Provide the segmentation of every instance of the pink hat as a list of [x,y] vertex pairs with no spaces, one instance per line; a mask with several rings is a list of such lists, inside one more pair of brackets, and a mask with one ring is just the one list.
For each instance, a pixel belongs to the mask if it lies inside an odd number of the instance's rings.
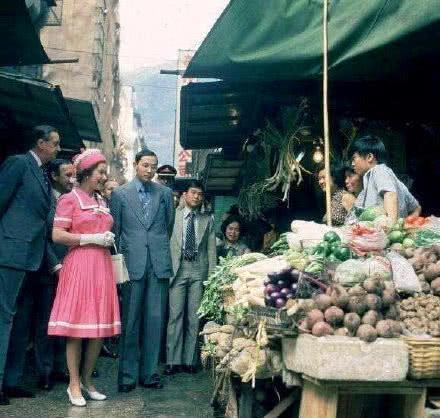
[[73,158],[73,162],[75,167],[77,171],[82,171],[91,167],[99,163],[106,163],[106,158],[99,149],[88,149],[82,153],[77,155]]

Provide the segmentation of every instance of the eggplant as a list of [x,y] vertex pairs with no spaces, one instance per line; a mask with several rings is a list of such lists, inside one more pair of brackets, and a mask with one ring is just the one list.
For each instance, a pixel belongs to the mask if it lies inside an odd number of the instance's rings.
[[275,292],[279,292],[280,288],[276,285],[274,284],[270,284],[266,286],[265,289],[266,294],[270,295]]
[[267,276],[271,283],[276,284],[276,283],[279,279],[279,277],[278,273],[274,272],[270,272],[272,273],[268,273]]
[[278,280],[278,282],[276,283],[279,288],[281,289],[288,286],[288,282],[285,280]]
[[279,292],[274,292],[270,295],[271,297],[273,301],[274,299],[274,301],[278,298],[282,297],[282,294]]
[[291,289],[288,287],[284,287],[286,288],[282,288],[280,291],[281,294],[285,297],[287,297],[287,294],[291,292]]
[[299,270],[295,269],[293,269],[290,274],[292,280],[297,281],[298,281],[299,277],[301,273]]
[[292,283],[290,287],[290,290],[296,292],[298,287],[298,284],[296,283]]
[[291,292],[290,292],[286,294],[286,298],[289,299],[294,299],[296,294]]
[[286,300],[283,298],[277,298],[275,301],[275,307],[279,309],[284,307],[286,303]]
[[265,298],[265,305],[268,306],[274,306],[274,301],[271,297],[270,295],[266,295]]

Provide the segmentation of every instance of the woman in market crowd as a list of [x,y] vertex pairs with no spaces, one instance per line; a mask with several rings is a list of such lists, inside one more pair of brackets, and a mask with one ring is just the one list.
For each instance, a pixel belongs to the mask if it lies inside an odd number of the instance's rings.
[[352,194],[356,197],[359,195],[362,190],[362,177],[354,171],[354,170],[350,165],[346,165],[344,169],[345,169],[345,187],[348,192]]
[[217,257],[236,256],[240,256],[246,253],[250,253],[250,250],[246,244],[241,240],[241,238],[244,232],[244,225],[243,221],[239,216],[235,215],[231,215],[225,219],[221,226],[221,229],[223,237],[222,241],[217,246]]
[[[348,214],[351,210],[356,200],[355,196],[344,189],[344,168],[336,164],[332,164],[330,168],[330,182],[329,186],[331,195],[331,200],[332,226],[339,226],[343,225]],[[317,174],[318,179],[318,183],[324,193],[326,192],[327,186],[325,178],[325,170],[323,166],[321,166]],[[324,223],[326,220],[326,214],[323,218]]]
[[[72,192],[62,196],[58,202],[54,219],[53,242],[69,246],[69,251],[65,258],[49,323],[48,331],[49,335],[67,337],[66,352],[70,381],[67,391],[71,403],[76,406],[85,406],[86,402],[82,394],[83,390],[90,400],[104,400],[107,396],[98,392],[90,379],[103,343],[101,339],[119,334],[121,330],[118,301],[109,248],[114,244],[114,235],[110,232],[113,220],[103,198],[97,193],[106,179],[106,160],[99,150],[88,150],[75,159],[75,164],[79,186],[74,188]],[[88,342],[80,375],[81,347],[83,338]]]

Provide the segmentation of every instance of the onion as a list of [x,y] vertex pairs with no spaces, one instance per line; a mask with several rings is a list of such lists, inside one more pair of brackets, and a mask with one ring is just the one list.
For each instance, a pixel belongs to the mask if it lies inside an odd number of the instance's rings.
[[325,294],[320,294],[314,298],[314,301],[318,309],[319,309],[322,311],[324,311],[332,305],[332,301],[331,297]]
[[324,315],[320,310],[316,309],[313,309],[307,314],[306,319],[307,327],[308,329],[312,329],[314,325],[318,322],[320,322],[324,321]]
[[343,310],[338,307],[334,306],[330,306],[332,307],[327,308],[324,314],[325,318],[328,323],[332,325],[336,325],[341,324],[344,318],[344,314]]
[[376,340],[377,336],[377,332],[375,328],[374,328],[370,325],[366,324],[362,324],[358,329],[356,335],[358,337],[362,340],[366,342],[372,342]]
[[333,329],[328,323],[321,321],[315,324],[312,329],[312,334],[315,336],[320,337],[328,335],[332,335],[334,333]]

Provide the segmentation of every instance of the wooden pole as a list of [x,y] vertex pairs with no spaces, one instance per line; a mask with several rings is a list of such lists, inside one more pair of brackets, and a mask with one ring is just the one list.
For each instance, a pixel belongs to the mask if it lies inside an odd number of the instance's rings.
[[329,125],[328,102],[328,4],[329,0],[323,0],[323,117],[324,139],[324,159],[325,167],[326,197],[326,211],[327,225],[332,227],[331,200],[331,193],[330,186],[331,182],[330,171],[330,144]]

